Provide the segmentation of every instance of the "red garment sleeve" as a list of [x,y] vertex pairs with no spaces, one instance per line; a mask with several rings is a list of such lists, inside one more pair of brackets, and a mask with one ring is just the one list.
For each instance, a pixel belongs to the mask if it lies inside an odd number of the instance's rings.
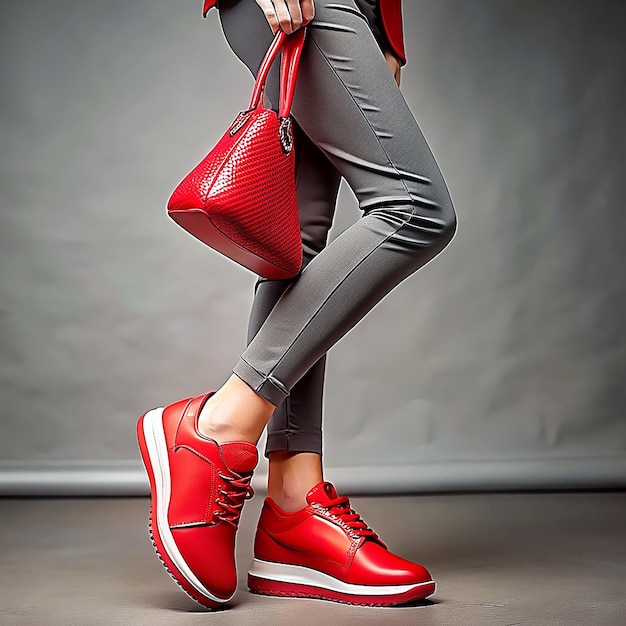
[[392,49],[395,54],[400,60],[403,66],[406,62],[406,57],[404,44],[401,0],[380,0],[380,10],[384,29]]

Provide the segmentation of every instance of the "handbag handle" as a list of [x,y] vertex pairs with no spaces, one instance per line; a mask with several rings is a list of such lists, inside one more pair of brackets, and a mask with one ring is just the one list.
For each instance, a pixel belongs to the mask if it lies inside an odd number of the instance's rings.
[[290,112],[295,90],[297,72],[305,37],[305,28],[301,28],[290,36],[281,30],[277,32],[267,52],[260,65],[250,102],[249,110],[256,108],[260,103],[268,74],[271,67],[278,54],[282,50],[280,73],[279,117],[284,118],[288,117]]
[[289,117],[295,91],[297,74],[301,55],[303,49],[306,32],[306,28],[300,28],[298,31],[286,37],[281,58],[281,93],[279,107],[279,117]]

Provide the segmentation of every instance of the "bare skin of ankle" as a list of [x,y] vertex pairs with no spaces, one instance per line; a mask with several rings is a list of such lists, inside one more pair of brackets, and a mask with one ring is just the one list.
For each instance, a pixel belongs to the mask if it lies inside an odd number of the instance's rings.
[[[205,404],[198,419],[198,429],[201,434],[220,443],[243,441],[256,445],[275,408],[275,406],[252,390],[249,386],[233,374],[229,379]],[[298,510],[307,505],[306,494],[316,485],[323,480],[322,461],[319,453],[280,451],[270,453],[268,481],[268,494],[284,511],[291,512]]]
[[235,441],[243,441],[256,445],[262,432],[276,407],[252,390],[249,386],[233,374],[228,380],[205,404],[198,419],[198,429],[201,434],[211,438],[220,443]]
[[268,485],[268,497],[272,498],[280,508],[287,512],[292,512],[300,509],[307,505],[306,495],[312,488],[323,480],[322,460],[320,455],[315,453],[282,451],[270,453],[269,462]]

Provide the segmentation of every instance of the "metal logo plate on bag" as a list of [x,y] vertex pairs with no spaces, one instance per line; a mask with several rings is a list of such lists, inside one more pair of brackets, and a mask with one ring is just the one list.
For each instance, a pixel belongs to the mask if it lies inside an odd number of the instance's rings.
[[246,123],[251,115],[251,110],[247,110],[239,113],[231,125],[229,129],[229,134],[232,138]]
[[290,117],[282,117],[280,123],[279,132],[281,147],[284,154],[288,155],[292,151],[293,147],[292,124]]

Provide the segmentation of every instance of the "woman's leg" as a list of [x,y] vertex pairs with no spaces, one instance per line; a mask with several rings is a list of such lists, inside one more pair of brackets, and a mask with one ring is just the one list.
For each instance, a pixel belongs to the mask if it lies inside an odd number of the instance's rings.
[[[441,172],[409,109],[388,70],[366,20],[353,1],[328,2],[316,1],[316,17],[309,27],[308,39],[302,58],[293,112],[300,126],[342,174],[355,193],[365,215],[311,261],[298,280],[288,287],[234,369],[234,377],[207,402],[200,425],[206,433],[219,438],[223,433],[220,425],[229,424],[228,436],[245,436],[251,441],[258,437],[270,412],[246,408],[249,402],[259,405],[247,392],[242,392],[241,381],[266,401],[277,407],[311,366],[376,304],[399,283],[434,257],[451,240],[456,226],[454,210]],[[258,7],[252,2],[221,2],[223,29],[233,49],[254,70],[272,36]]]
[[[171,574],[192,597],[210,606],[219,606],[233,597],[237,579],[234,556],[235,535],[243,502],[251,495],[250,479],[258,458],[255,444],[275,409],[328,350],[399,282],[434,257],[452,238],[456,220],[445,184],[429,149],[387,69],[365,17],[353,0],[316,0],[317,17],[310,26],[293,112],[298,124],[350,184],[365,215],[311,261],[298,279],[285,290],[242,356],[232,376],[220,390],[148,412],[138,423],[138,440],[151,484],[154,544]],[[290,515],[268,498],[264,505],[255,540],[255,562],[249,573],[249,587],[260,593],[316,597],[360,604],[395,604],[425,597],[435,590],[427,570],[392,554],[329,483],[320,483],[306,495],[308,506]],[[261,13],[252,1],[220,0],[224,29],[233,48],[255,69],[272,36]],[[276,459],[274,466],[280,474],[294,470],[294,458],[303,467],[307,452]]]

